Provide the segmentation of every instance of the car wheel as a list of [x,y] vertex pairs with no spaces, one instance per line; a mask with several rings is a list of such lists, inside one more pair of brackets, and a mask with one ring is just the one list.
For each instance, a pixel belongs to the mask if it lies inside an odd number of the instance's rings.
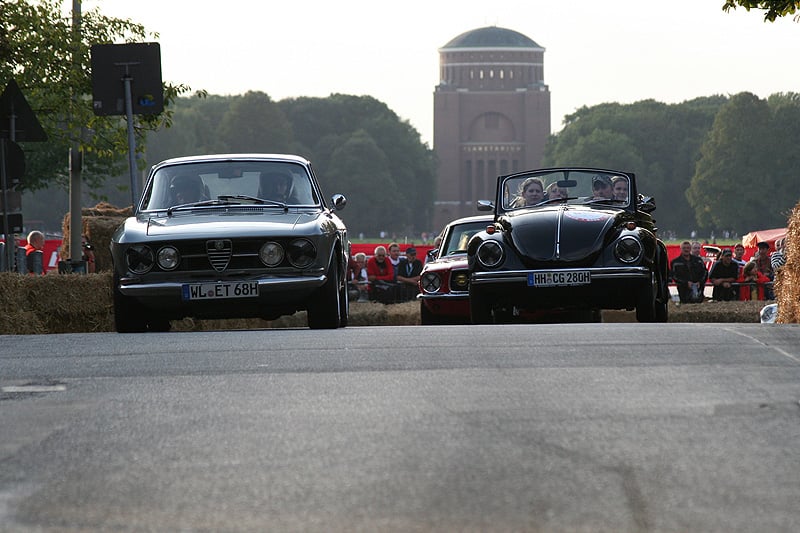
[[655,286],[652,280],[652,274],[651,277],[651,281],[643,283],[637,292],[636,317],[638,322],[654,322],[656,315],[656,293]]
[[339,301],[340,305],[339,310],[339,327],[343,328],[347,327],[349,318],[349,307],[350,297],[346,281],[342,278],[340,281],[341,286],[340,290]]
[[486,297],[480,291],[470,290],[470,316],[473,324],[488,324],[493,322],[491,310]]
[[120,333],[138,333],[147,331],[147,323],[144,317],[144,310],[132,299],[122,294],[118,289],[118,285],[115,278],[113,297],[114,322],[116,331]]
[[670,295],[668,286],[666,280],[659,276],[659,293],[655,300],[655,322],[668,322],[668,306],[670,299]]
[[308,326],[312,329],[334,329],[340,327],[340,293],[338,270],[337,265],[333,261],[329,268],[327,279],[324,285],[317,290],[312,297],[307,310]]
[[420,304],[420,321],[422,325],[439,325],[443,322],[433,313],[429,310],[425,303],[421,301]]

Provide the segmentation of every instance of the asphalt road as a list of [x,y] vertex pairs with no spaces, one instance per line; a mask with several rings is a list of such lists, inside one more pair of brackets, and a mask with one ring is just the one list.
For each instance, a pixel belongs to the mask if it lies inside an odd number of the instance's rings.
[[0,532],[183,531],[606,531],[797,532],[800,525],[800,326],[749,324],[558,324],[466,327],[364,327],[333,331],[287,330],[172,333],[139,335],[87,334],[0,337]]

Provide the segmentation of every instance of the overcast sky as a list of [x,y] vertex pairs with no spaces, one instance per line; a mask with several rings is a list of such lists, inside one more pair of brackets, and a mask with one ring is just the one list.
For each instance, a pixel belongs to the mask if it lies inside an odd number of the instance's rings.
[[595,0],[407,0],[403,2],[308,0],[134,0],[83,0],[83,11],[98,7],[104,15],[129,19],[160,35],[163,80],[220,95],[242,94],[250,90],[264,91],[274,100],[303,96],[325,97],[335,93],[372,96],[385,104],[419,131],[424,142],[433,143],[433,91],[439,80],[439,48],[463,32],[486,26],[498,26],[523,33],[544,48],[544,77],[551,93],[552,132],[560,131],[564,116],[582,107],[607,102],[633,103],[647,98],[673,104],[701,96],[749,91],[763,98],[775,92],[800,92],[800,24],[789,17],[773,23],[764,23],[762,11],[722,12],[723,0],[662,1],[650,0],[620,0],[607,3]]

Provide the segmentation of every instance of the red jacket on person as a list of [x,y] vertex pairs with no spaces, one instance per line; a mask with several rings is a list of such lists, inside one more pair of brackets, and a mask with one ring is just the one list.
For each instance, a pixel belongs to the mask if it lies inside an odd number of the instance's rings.
[[376,281],[380,280],[390,282],[394,282],[394,267],[387,257],[384,259],[383,264],[379,264],[374,256],[368,260],[366,265],[368,278],[375,276],[374,280]]

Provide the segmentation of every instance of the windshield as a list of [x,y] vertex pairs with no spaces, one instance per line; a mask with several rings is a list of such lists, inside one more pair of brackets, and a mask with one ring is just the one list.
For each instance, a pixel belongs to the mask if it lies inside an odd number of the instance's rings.
[[238,203],[276,205],[318,205],[319,201],[305,167],[294,163],[270,161],[216,161],[212,162],[176,164],[159,168],[150,181],[142,202],[142,210],[167,209],[171,207],[192,205],[200,203],[207,205],[218,199],[227,205]]
[[500,201],[503,209],[508,210],[546,205],[556,205],[560,203],[599,205],[621,207],[628,207],[630,200],[630,181],[627,176],[595,171],[561,170],[550,172],[541,172],[504,177],[501,185],[502,197]]
[[453,226],[443,242],[441,250],[440,257],[461,253],[466,253],[469,240],[477,233],[484,230],[490,222],[486,221],[477,221],[468,223],[460,224]]

